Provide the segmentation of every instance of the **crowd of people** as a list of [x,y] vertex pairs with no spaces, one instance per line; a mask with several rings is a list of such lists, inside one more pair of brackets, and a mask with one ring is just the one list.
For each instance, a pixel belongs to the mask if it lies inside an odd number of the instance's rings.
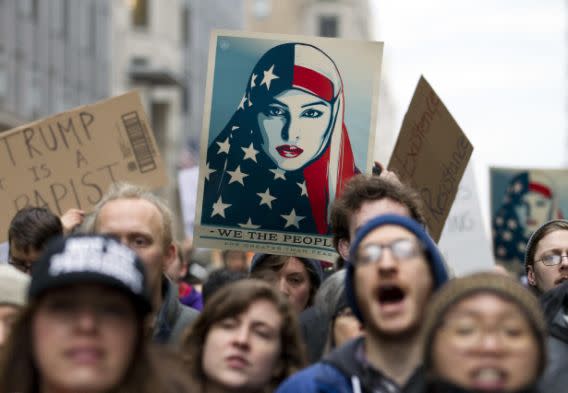
[[27,207],[17,212],[8,228],[9,260],[0,265],[0,393],[220,392],[423,393],[482,392],[497,393],[560,393],[566,390],[568,358],[568,231],[568,221],[555,218],[534,231],[526,246],[525,265],[528,287],[513,275],[497,269],[456,278],[430,235],[418,194],[386,170],[379,175],[354,175],[332,206],[329,220],[338,257],[332,269],[317,260],[296,256],[255,254],[250,261],[244,251],[223,250],[223,267],[210,272],[195,264],[195,250],[186,250],[173,236],[174,218],[168,206],[152,192],[131,184],[115,183],[90,213],[72,209],[59,218],[45,208]]

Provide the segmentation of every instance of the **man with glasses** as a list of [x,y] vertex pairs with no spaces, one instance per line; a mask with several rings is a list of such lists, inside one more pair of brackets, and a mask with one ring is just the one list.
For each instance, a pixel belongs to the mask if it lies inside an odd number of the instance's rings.
[[525,267],[529,284],[540,294],[545,293],[568,279],[568,260],[566,257],[568,254],[568,221],[564,220],[553,220],[544,224],[533,233],[528,242],[526,247],[525,262]]
[[38,207],[27,207],[18,211],[9,224],[8,234],[9,252],[8,261],[12,266],[25,273],[30,274],[32,265],[39,257],[45,246],[50,239],[54,237],[63,235],[63,226],[60,218],[47,209]]
[[276,393],[329,391],[338,392],[377,392],[381,393],[422,392],[425,381],[421,365],[421,324],[430,296],[449,278],[441,255],[435,244],[421,225],[408,217],[397,215],[382,215],[370,219],[360,227],[352,239],[345,281],[347,300],[354,314],[364,326],[365,336],[349,342],[333,351],[320,362],[296,374],[283,383]]
[[525,267],[529,284],[540,296],[548,327],[549,335],[547,344],[548,350],[548,365],[540,383],[540,391],[553,393],[566,391],[568,381],[568,335],[568,284],[564,283],[568,278],[568,220],[553,220],[544,224],[534,232],[527,243],[525,257]]

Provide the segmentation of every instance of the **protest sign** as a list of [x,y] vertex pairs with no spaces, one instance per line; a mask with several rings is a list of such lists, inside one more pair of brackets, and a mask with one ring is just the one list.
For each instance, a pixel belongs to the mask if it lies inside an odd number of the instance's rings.
[[396,173],[402,182],[409,184],[419,193],[424,204],[426,218],[430,234],[435,241],[439,240],[445,222],[458,190],[459,184],[473,150],[473,146],[449,112],[438,96],[425,79],[421,76],[405,117],[392,155],[387,169]]
[[470,162],[465,171],[459,186],[458,191],[445,224],[439,243],[439,247],[446,261],[456,275],[461,276],[475,272],[491,270],[494,265],[491,243],[486,233],[482,217],[478,191],[475,180],[472,162]]
[[359,171],[369,173],[371,169],[383,43],[268,34],[224,32],[220,31],[213,34],[210,47],[209,68],[206,92],[195,233],[195,244],[204,247],[253,250],[276,254],[301,256],[333,261],[336,255],[330,237],[329,218],[331,204],[349,178]]
[[178,172],[178,184],[181,207],[184,225],[184,230],[186,238],[193,238],[193,230],[194,226],[197,188],[199,169],[197,166],[191,168],[183,169]]
[[491,212],[493,237],[493,250],[496,261],[504,266],[510,271],[518,275],[524,275],[524,258],[526,245],[531,234],[543,224],[552,219],[563,218],[568,210],[568,170],[562,169],[506,168],[491,168],[490,175]]
[[132,92],[90,105],[83,106],[0,134],[0,201],[1,220],[0,229],[0,241],[7,240],[7,230],[10,220],[19,209],[28,206],[46,207],[59,216],[72,206],[87,211],[99,201],[110,184],[117,181],[126,181],[150,187],[164,186],[166,180],[164,169],[153,134],[137,93]]

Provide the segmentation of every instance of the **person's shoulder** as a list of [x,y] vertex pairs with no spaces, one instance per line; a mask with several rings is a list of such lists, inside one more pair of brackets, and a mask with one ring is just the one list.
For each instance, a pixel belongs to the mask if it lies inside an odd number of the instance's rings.
[[277,389],[275,393],[290,393],[294,392],[307,393],[323,392],[328,393],[337,393],[350,392],[346,376],[342,374],[342,372],[332,365],[322,362],[318,362],[294,374],[285,380]]

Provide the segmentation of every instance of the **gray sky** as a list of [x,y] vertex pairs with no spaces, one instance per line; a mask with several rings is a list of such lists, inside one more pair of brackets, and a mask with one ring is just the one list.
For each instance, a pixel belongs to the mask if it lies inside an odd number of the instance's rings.
[[565,97],[565,7],[562,0],[486,0],[470,1],[434,0],[370,0],[376,20],[375,39],[385,42],[383,70],[388,81],[397,112],[395,126],[397,132],[420,75],[423,74],[441,98],[475,147],[473,157],[482,209],[486,218],[488,213],[488,171],[490,166],[557,168],[566,164]]

